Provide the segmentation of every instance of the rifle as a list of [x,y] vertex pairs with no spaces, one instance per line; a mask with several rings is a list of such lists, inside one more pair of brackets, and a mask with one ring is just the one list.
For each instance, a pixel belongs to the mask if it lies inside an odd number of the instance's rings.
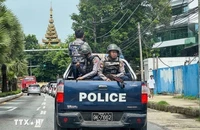
[[105,76],[111,80],[117,81],[118,83],[122,83],[120,84],[121,88],[125,88],[125,84],[123,80],[121,78],[113,76],[112,74],[108,74]]

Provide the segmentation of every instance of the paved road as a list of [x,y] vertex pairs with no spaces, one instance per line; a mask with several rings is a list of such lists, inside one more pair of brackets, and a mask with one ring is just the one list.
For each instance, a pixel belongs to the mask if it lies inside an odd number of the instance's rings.
[[[55,99],[50,96],[43,94],[41,96],[35,95],[26,96],[26,94],[25,93],[22,97],[15,99],[11,101],[0,104],[0,130],[35,130],[37,127],[37,130],[53,130],[54,128],[53,111],[54,113],[54,100]],[[148,123],[148,130],[164,130],[164,129],[153,123]]]

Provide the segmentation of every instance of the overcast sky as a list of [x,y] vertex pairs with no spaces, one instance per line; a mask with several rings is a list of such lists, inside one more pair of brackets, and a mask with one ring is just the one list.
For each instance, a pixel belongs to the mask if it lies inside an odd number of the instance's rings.
[[23,27],[24,33],[27,34],[34,34],[36,35],[39,42],[41,42],[45,35],[47,29],[49,18],[50,9],[51,1],[52,1],[53,11],[54,24],[55,24],[58,35],[62,42],[67,38],[67,36],[74,33],[72,29],[71,30],[72,22],[73,22],[69,16],[73,13],[78,13],[78,10],[76,5],[78,5],[79,1],[79,0],[6,0],[6,2],[7,8],[11,9],[13,12],[18,18]]

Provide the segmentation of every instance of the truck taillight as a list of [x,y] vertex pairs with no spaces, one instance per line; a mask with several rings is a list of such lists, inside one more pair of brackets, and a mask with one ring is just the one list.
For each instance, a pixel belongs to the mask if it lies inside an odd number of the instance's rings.
[[142,86],[141,101],[142,104],[146,104],[148,101],[148,89],[146,85],[146,84],[143,83]]
[[58,85],[57,88],[56,101],[59,103],[63,103],[64,101],[64,84],[62,83]]

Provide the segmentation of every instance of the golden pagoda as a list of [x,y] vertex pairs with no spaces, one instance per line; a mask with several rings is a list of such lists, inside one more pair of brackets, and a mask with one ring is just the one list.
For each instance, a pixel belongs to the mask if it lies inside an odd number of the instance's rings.
[[51,5],[50,12],[50,17],[48,26],[45,36],[46,39],[42,39],[42,42],[49,45],[55,44],[53,45],[58,44],[60,43],[60,39],[58,39],[58,37],[54,23],[53,16],[53,10]]

